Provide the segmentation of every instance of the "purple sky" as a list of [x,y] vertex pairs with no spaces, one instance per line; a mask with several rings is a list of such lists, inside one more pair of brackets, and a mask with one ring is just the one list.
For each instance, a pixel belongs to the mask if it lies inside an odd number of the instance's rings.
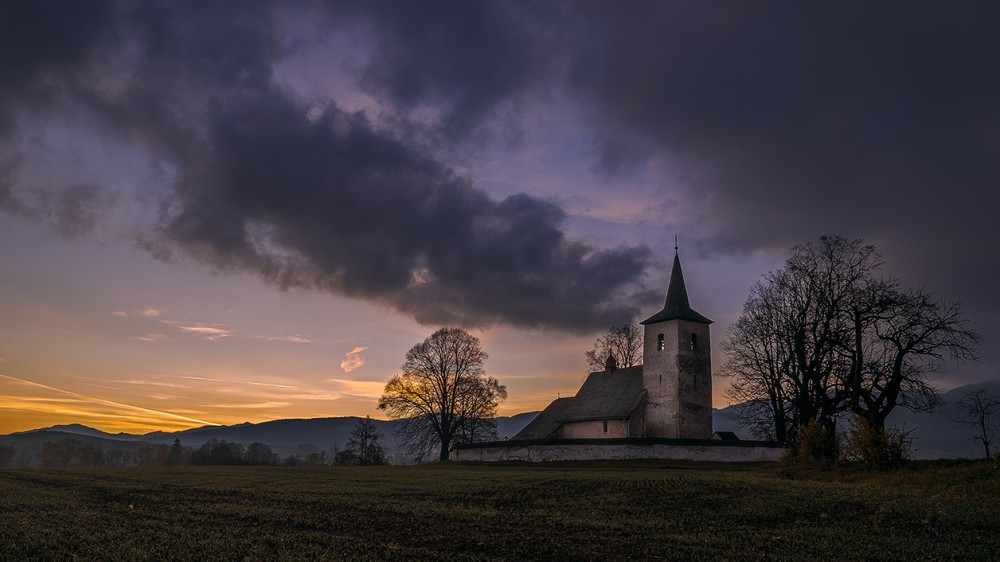
[[[1000,11],[994,3],[842,2],[826,5],[751,4],[721,7],[700,3],[608,2],[6,2],[0,9],[0,433],[68,421],[128,430],[299,417],[378,414],[374,402],[408,349],[442,325],[463,325],[481,337],[490,357],[486,369],[509,387],[505,415],[543,407],[558,394],[573,395],[586,368],[583,354],[603,329],[659,310],[677,233],[692,305],[713,320],[716,371],[723,360],[717,348],[755,280],[781,264],[791,246],[829,234],[863,238],[880,248],[886,273],[950,300],[960,299],[983,337],[980,363],[951,368],[936,379],[941,389],[999,377],[996,231],[997,186],[1000,181]],[[727,381],[716,378],[717,406]]]

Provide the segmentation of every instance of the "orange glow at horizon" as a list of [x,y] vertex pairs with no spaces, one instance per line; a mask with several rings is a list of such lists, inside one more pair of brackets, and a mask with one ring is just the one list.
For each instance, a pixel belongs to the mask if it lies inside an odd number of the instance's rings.
[[35,429],[47,425],[79,423],[111,432],[148,429],[153,430],[180,430],[209,425],[217,425],[216,423],[184,415],[180,413],[154,409],[115,401],[67,390],[0,373],[3,392],[0,396],[0,412],[11,412],[17,415],[17,420],[6,420],[7,416],[0,416],[0,433]]

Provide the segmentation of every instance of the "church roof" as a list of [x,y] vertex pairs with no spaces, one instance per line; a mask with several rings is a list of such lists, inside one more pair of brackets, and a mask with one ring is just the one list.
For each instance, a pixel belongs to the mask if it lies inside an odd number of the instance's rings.
[[558,418],[560,422],[599,419],[624,419],[629,417],[645,394],[643,386],[642,365],[606,372],[595,372],[590,374],[576,395],[563,410]]
[[670,320],[679,319],[702,323],[711,324],[711,320],[693,310],[690,306],[679,258],[675,247],[675,256],[670,278],[664,308],[659,312],[640,323],[644,325],[657,323]]
[[551,403],[520,431],[512,438],[515,440],[526,440],[545,439],[551,436],[558,430],[560,423],[560,418],[564,410],[574,399],[572,398],[558,398]]

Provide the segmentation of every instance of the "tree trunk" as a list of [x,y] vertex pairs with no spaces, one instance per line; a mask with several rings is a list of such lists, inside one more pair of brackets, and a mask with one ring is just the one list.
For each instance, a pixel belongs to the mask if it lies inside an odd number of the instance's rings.
[[440,452],[439,457],[439,461],[445,461],[449,460],[450,444],[450,439],[442,439]]

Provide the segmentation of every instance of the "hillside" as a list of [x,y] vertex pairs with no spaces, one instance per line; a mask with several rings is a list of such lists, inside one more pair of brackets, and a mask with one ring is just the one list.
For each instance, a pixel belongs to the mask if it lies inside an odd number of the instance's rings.
[[[330,417],[326,418],[276,420],[259,423],[245,423],[228,426],[208,426],[176,432],[155,432],[139,435],[123,433],[111,434],[79,424],[69,424],[0,436],[0,443],[14,447],[18,454],[36,455],[45,441],[56,441],[68,437],[108,450],[135,451],[146,445],[171,444],[178,438],[185,447],[197,447],[213,439],[249,444],[255,442],[266,443],[280,455],[303,454],[320,449],[343,448],[359,417]],[[953,420],[961,414],[956,404],[962,394],[972,388],[981,386],[1000,396],[1000,380],[964,386],[942,394],[942,406],[932,413],[916,413],[900,408],[894,411],[889,424],[911,432],[915,459],[977,457],[983,455],[979,443],[970,439],[971,432]],[[712,411],[715,431],[734,431],[745,439],[754,439],[753,435],[733,420],[734,406]],[[538,411],[497,418],[498,428],[501,438],[510,438],[533,419]],[[384,436],[383,443],[389,452],[395,452],[397,447],[393,430],[394,421],[373,420]]]
[[[183,446],[195,448],[213,439],[248,444],[258,442],[268,444],[278,455],[305,454],[321,449],[343,448],[358,421],[359,417],[330,417],[326,418],[276,420],[254,424],[246,423],[228,426],[208,426],[175,432],[154,432],[140,435],[123,433],[111,434],[79,424],[60,425],[0,436],[0,444],[12,446],[18,454],[37,455],[45,441],[58,441],[65,438],[72,438],[103,449],[134,452],[145,446],[173,443],[178,438]],[[502,438],[509,438],[521,430],[538,412],[497,418],[498,430]],[[396,422],[381,420],[373,420],[383,435],[383,444],[390,453],[395,452],[397,447],[393,429]]]

